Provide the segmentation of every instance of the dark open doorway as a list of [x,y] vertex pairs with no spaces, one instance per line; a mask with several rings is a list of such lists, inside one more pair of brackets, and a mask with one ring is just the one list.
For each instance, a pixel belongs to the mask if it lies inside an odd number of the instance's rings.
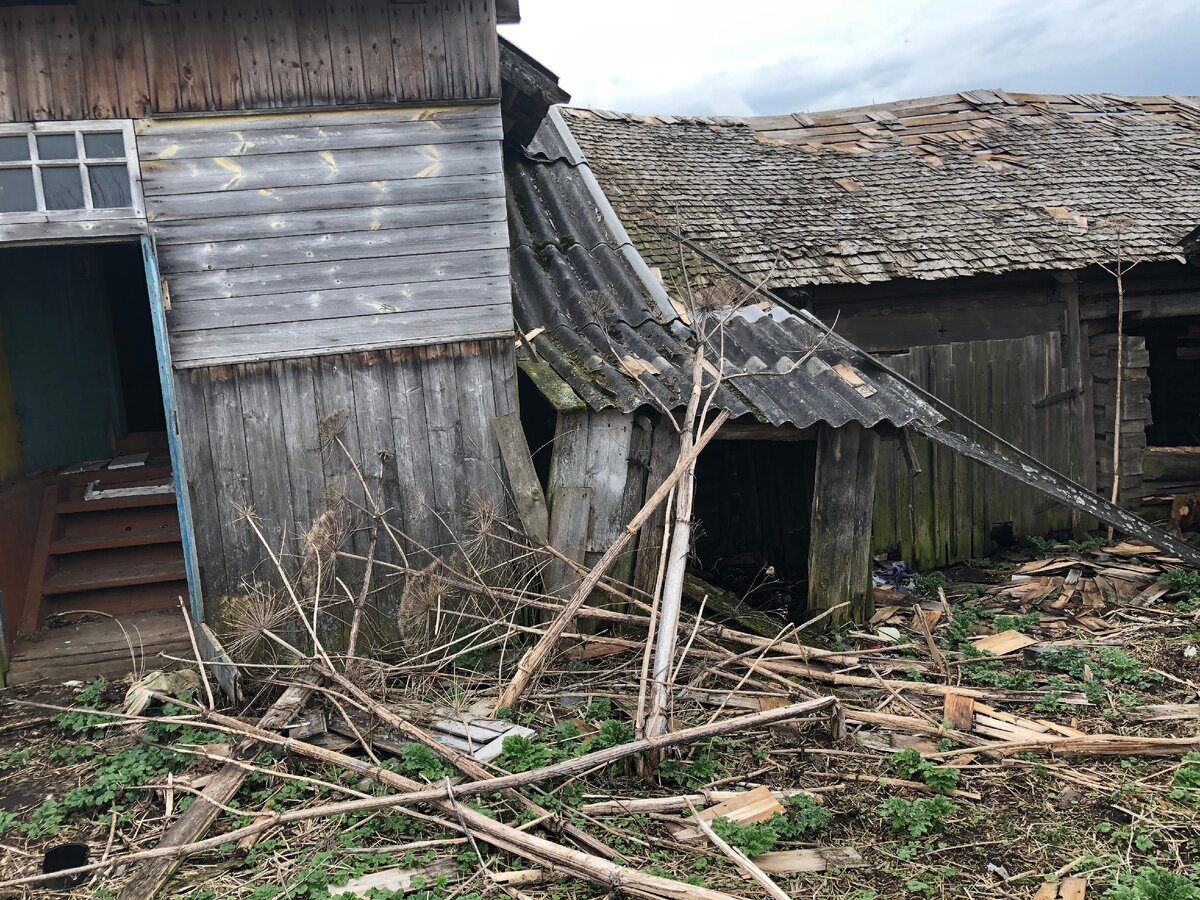
[[1156,321],[1146,324],[1144,333],[1149,360],[1150,400],[1152,422],[1146,429],[1147,445],[1160,447],[1183,446],[1200,446],[1200,316]]
[[176,607],[178,596],[188,596],[159,371],[159,361],[141,247],[134,242],[0,248],[0,450],[0,590],[4,595],[8,633],[33,631],[48,618],[90,609],[112,614]]
[[809,544],[816,458],[815,442],[802,440],[717,440],[702,454],[697,465],[693,567],[707,580],[745,598],[752,606],[778,612],[795,621],[806,609]]

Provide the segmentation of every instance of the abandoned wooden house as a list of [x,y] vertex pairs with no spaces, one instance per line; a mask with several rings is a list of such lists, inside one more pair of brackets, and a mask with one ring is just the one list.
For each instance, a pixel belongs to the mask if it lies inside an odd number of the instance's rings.
[[[255,580],[271,581],[274,553],[302,572],[307,549],[329,543],[362,560],[375,549],[366,528],[341,531],[345,507],[386,511],[412,545],[379,548],[376,559],[398,563],[412,552],[449,553],[486,508],[511,520],[533,494],[543,495],[544,536],[570,558],[590,563],[664,477],[679,449],[667,417],[685,405],[695,347],[704,344],[714,407],[735,417],[699,464],[695,566],[706,573],[719,564],[739,590],[769,570],[779,606],[868,604],[873,530],[892,499],[874,489],[881,441],[917,431],[1012,472],[1037,472],[943,432],[953,411],[802,311],[769,296],[681,303],[678,276],[619,183],[594,176],[553,103],[566,100],[552,74],[497,37],[496,24],[518,17],[513,0],[374,0],[349,6],[316,1],[55,2],[0,6],[0,503],[0,584],[7,637],[25,635],[12,649],[12,682],[127,670],[130,650],[191,652],[177,603],[186,596],[206,654],[221,656],[211,631],[246,611]],[[784,154],[745,126],[675,125],[571,114],[572,128],[728,136]],[[399,640],[402,578],[370,594],[372,646]],[[659,555],[652,526],[616,573],[652,585]],[[1076,488],[1039,473],[1049,494],[1114,519]],[[336,613],[321,641],[334,649],[346,638]],[[546,573],[547,588],[567,587],[567,570]],[[640,254],[668,273],[673,297]],[[44,630],[83,610],[92,620]],[[617,213],[638,228],[631,242]]]
[[[353,474],[348,458],[362,459],[365,478],[413,535],[435,545],[442,524],[458,524],[469,496],[504,499],[492,417],[514,410],[512,323],[501,150],[505,127],[531,133],[549,103],[535,96],[503,96],[496,24],[518,18],[515,0],[331,3],[81,0],[0,7],[0,385],[0,581],[7,634],[31,633],[56,612],[85,609],[111,615],[174,609],[169,626],[134,617],[144,645],[187,647],[176,598],[189,596],[196,619],[213,618],[263,556],[238,510],[254,509],[271,544],[297,540]],[[125,651],[122,631],[75,642],[61,629],[13,649],[13,679],[64,674],[63,663]],[[328,452],[336,436],[350,452]]]
[[[984,90],[847,110],[755,118],[633,116],[598,110],[564,109],[564,119],[639,252],[671,282],[681,277],[679,232],[713,259],[692,255],[692,278],[721,273],[713,258],[765,283],[783,300],[808,310],[897,371],[1065,475],[1108,496],[1112,478],[1116,421],[1118,265],[1125,269],[1119,495],[1122,506],[1160,520],[1169,516],[1171,497],[1200,491],[1200,273],[1179,243],[1200,221],[1200,102],[1196,98],[1033,95]],[[940,446],[915,439],[920,474],[904,459],[901,442],[888,442],[881,451],[874,519],[874,545],[924,568],[990,554],[995,538],[1079,531],[1088,519]]]

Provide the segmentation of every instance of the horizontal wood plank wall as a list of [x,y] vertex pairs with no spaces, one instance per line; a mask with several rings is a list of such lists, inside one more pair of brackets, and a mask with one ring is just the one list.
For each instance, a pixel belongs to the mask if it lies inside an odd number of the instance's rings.
[[[499,451],[491,430],[491,418],[515,410],[514,362],[508,340],[490,340],[250,364],[204,367],[175,372],[176,393],[207,619],[219,628],[236,620],[249,584],[278,584],[270,564],[242,516],[242,509],[254,510],[272,547],[283,547],[288,570],[298,570],[301,538],[323,516],[349,521],[351,508],[368,506],[353,466],[333,438],[338,437],[355,459],[373,495],[388,511],[388,522],[415,541],[409,548],[414,562],[423,561],[422,546],[441,555],[452,552],[455,537],[469,536],[471,514],[484,502],[508,516]],[[399,584],[377,569],[371,606],[374,645],[398,639]],[[347,549],[364,553],[367,538],[362,533],[351,535]],[[379,559],[400,562],[388,541],[380,539]],[[346,582],[352,585],[359,569],[347,563]],[[346,636],[333,633],[333,645]]]
[[[1070,510],[944,448],[914,437],[915,455],[923,471],[913,477],[897,441],[885,442],[881,449],[874,517],[874,547],[879,551],[894,551],[920,570],[991,554],[991,526],[1010,522],[1016,537],[1066,531],[1071,527]],[[1053,333],[1016,339],[969,342],[914,348],[907,353],[886,358],[889,365],[919,385],[1061,473],[1081,481],[1083,477],[1083,435],[1078,406],[1060,395],[1074,384],[1065,366],[1060,335]]]
[[172,305],[167,315],[173,365],[185,367],[257,361],[498,336],[512,331],[504,193],[500,156],[502,129],[499,105],[152,120],[137,123],[148,218]]
[[500,92],[494,0],[420,0],[416,2],[312,0],[180,0],[166,5],[138,0],[80,0],[75,4],[0,5],[0,121],[96,118],[131,118],[190,111],[291,108],[453,100],[499,99]]

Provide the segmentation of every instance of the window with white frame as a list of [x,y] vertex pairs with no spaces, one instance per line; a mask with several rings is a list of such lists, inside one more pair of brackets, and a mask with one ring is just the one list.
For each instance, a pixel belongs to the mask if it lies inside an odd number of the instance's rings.
[[0,221],[27,218],[47,220],[130,217],[142,215],[137,159],[131,121],[114,121],[37,123],[30,125],[0,125]]

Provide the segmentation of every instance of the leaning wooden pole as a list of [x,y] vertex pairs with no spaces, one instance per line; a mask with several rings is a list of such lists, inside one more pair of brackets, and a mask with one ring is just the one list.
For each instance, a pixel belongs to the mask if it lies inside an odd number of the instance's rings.
[[680,459],[675,468],[584,578],[564,607],[547,627],[538,642],[525,653],[512,680],[502,693],[498,702],[500,708],[512,708],[516,706],[533,679],[542,669],[561,636],[603,576],[638,532],[650,518],[703,450],[730,417],[729,410],[722,410],[715,417],[712,423],[700,436],[686,456]]
[[[675,512],[665,575],[663,580],[659,614],[656,633],[647,637],[656,644],[651,676],[650,699],[646,719],[645,736],[652,738],[667,732],[667,707],[669,696],[669,682],[674,660],[687,561],[690,549],[695,477],[695,459],[681,473],[675,499]],[[703,346],[696,351],[693,367],[692,391],[680,433],[680,459],[688,458],[694,443],[694,429],[702,394]]]

